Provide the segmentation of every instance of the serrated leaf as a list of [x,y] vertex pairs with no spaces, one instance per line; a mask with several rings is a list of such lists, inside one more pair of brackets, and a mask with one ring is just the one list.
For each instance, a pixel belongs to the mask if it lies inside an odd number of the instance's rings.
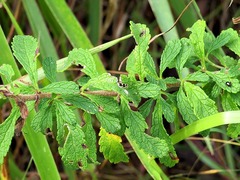
[[165,119],[170,123],[174,122],[175,116],[175,112],[171,105],[166,102],[163,98],[160,98],[162,105],[162,109]]
[[56,60],[54,58],[50,57],[43,59],[42,64],[44,72],[44,75],[45,73],[47,79],[51,82],[55,82],[56,81],[57,73],[57,67]]
[[100,137],[99,142],[100,148],[100,152],[102,152],[104,156],[104,158],[109,160],[112,163],[127,162],[129,161],[128,156],[125,154],[124,149],[121,143],[122,141],[121,137],[116,135],[107,133],[102,127],[99,134]]
[[182,88],[181,86],[177,94],[177,105],[182,116],[184,121],[188,124],[190,124],[197,120],[198,120],[198,119],[194,113],[193,109],[190,104],[187,97],[184,93]]
[[189,39],[183,38],[179,41],[181,41],[181,49],[179,53],[176,57],[176,68],[179,74],[181,74],[181,72],[185,64],[190,56],[192,52],[192,47],[189,43]]
[[52,128],[52,106],[50,105],[48,101],[46,101],[43,105],[42,104],[40,109],[39,107],[39,110],[35,115],[31,123],[31,127],[37,132],[43,132],[41,133],[45,134],[47,128],[53,129]]
[[7,64],[2,64],[4,65],[0,66],[0,72],[1,76],[4,76],[7,82],[7,83],[11,83],[12,82],[11,78],[13,78],[11,77],[15,75],[13,74],[15,74],[11,65]]
[[85,124],[82,128],[83,133],[84,131],[85,137],[85,142],[86,140],[85,144],[88,150],[88,158],[94,163],[98,162],[97,161],[97,156],[96,152],[97,154],[96,141],[96,134],[94,129],[93,128],[92,123],[92,119],[90,114],[86,113],[84,113],[84,118]]
[[165,128],[164,128],[162,116],[163,114],[162,105],[162,101],[159,97],[159,99],[157,99],[156,104],[154,108],[154,110],[152,114],[152,121],[151,134],[155,137],[160,137],[158,138],[163,139],[166,141],[168,148],[169,149],[167,154],[164,156],[160,158],[161,163],[162,163],[167,166],[170,167],[174,166],[178,161],[178,159],[172,159],[169,155],[169,153],[173,154],[175,158],[176,156],[177,158],[176,154],[175,149],[171,141],[170,137],[167,132]]
[[216,82],[218,86],[227,91],[231,93],[236,93],[240,91],[240,87],[239,80],[234,78],[232,78],[227,74],[220,72],[213,73],[211,72],[207,72],[207,73],[213,80],[214,81]]
[[123,98],[121,98],[121,112],[124,113],[124,119],[126,126],[130,128],[133,127],[136,131],[143,132],[147,129],[148,126],[143,117],[140,113],[136,111],[132,111],[129,106],[127,101]]
[[38,47],[38,43],[36,39],[31,36],[22,35],[18,35],[13,38],[12,46],[13,52],[14,55],[25,70],[29,75],[30,79],[32,82],[35,88],[37,87],[38,78],[37,69],[37,64],[35,59],[37,55],[36,52],[36,51]]
[[187,77],[185,79],[189,81],[192,81],[205,82],[209,80],[209,76],[205,73],[203,73],[199,71],[192,73],[187,75]]
[[120,111],[119,105],[117,101],[112,97],[101,96],[97,95],[85,94],[85,96],[87,96],[89,98],[98,105],[101,110],[106,112],[109,113],[114,113]]
[[149,114],[151,110],[151,107],[153,103],[153,99],[150,99],[145,102],[144,101],[144,105],[143,103],[139,108],[139,111],[144,118],[146,118]]
[[65,121],[64,117],[62,117],[60,113],[56,111],[56,118],[57,130],[57,134],[56,139],[59,145],[59,146],[63,146],[64,141],[65,137],[65,132],[64,125],[66,124]]
[[153,98],[157,97],[160,93],[161,88],[158,85],[154,84],[147,82],[149,83],[141,82],[143,83],[139,83],[137,88],[137,92],[138,91],[140,96],[146,98]]
[[191,33],[189,37],[191,43],[193,47],[195,53],[197,57],[201,58],[199,59],[204,59],[205,55],[204,46],[204,37],[206,25],[206,22],[202,20],[199,20],[190,28],[186,30],[191,31]]
[[[145,26],[147,25],[140,24],[136,24],[132,22],[130,22],[130,26],[131,32],[133,35],[137,44],[137,45],[131,53],[128,58],[126,69],[129,73],[129,76],[134,77],[136,73],[137,74],[139,75],[141,81],[142,80],[143,81],[146,76],[148,71],[152,71],[154,64],[151,58],[147,52],[149,42],[150,38],[149,29]],[[154,72],[154,71],[150,74],[155,75]]]
[[[223,96],[222,97],[222,106],[225,112],[226,111],[230,111],[239,110],[238,106],[237,105],[234,101],[231,96],[228,92],[224,92]],[[227,130],[227,135],[231,137],[232,138],[237,138],[240,134],[240,124],[229,124]]]
[[149,30],[146,25],[138,23],[136,25],[134,22],[130,21],[130,27],[131,33],[132,33],[137,44],[138,45],[142,47],[144,49],[148,49],[149,39],[150,41],[151,36]]
[[108,73],[104,73],[100,75],[91,79],[83,86],[82,87],[82,91],[83,91],[88,88],[92,87],[97,88],[102,90],[111,91],[117,91],[121,88],[118,87],[118,81],[117,77],[113,76],[110,76],[112,75]]
[[155,158],[161,158],[168,154],[169,149],[167,144],[166,141],[157,137],[153,137],[143,132],[139,131],[135,128],[134,127],[130,127],[125,131],[129,131],[132,139],[135,139],[135,141],[138,145],[140,149],[141,149],[146,153]]
[[101,125],[104,129],[106,129],[107,132],[114,133],[120,129],[121,128],[120,124],[120,120],[112,114],[103,112],[100,112],[96,114],[97,119],[100,121]]
[[20,113],[19,108],[16,104],[11,111],[11,112],[7,119],[1,124],[0,125],[0,159],[0,165],[3,164],[3,160],[7,153],[9,149],[13,135],[14,135],[14,130],[15,124],[17,120],[20,116]]
[[54,82],[48,85],[41,89],[41,92],[45,92],[59,94],[78,94],[79,92],[79,88],[78,86],[75,82],[71,81],[61,81],[59,82]]
[[184,84],[184,88],[186,92],[188,100],[193,108],[194,112],[194,113],[198,119],[199,119],[218,113],[217,108],[214,101],[209,98],[201,88],[188,82],[185,82]]
[[171,40],[173,41],[169,41],[164,49],[164,50],[161,57],[160,68],[160,76],[161,78],[162,74],[166,68],[170,66],[176,57],[179,53],[181,49],[181,45],[180,40]]
[[231,37],[232,31],[233,30],[230,29],[222,31],[220,35],[216,38],[213,41],[210,45],[208,51],[208,53],[210,53],[215,50],[223,46],[229,42]]
[[222,33],[226,33],[230,36],[230,40],[226,45],[229,49],[239,56],[240,56],[240,38],[237,31],[236,31],[231,28],[227,30]]
[[76,118],[74,113],[72,109],[61,101],[55,100],[57,101],[54,101],[56,108],[56,112],[57,116],[62,118],[63,122],[74,126],[75,125],[77,124]]
[[89,51],[90,50],[85,50],[80,48],[76,48],[69,52],[68,59],[67,63],[74,63],[75,65],[79,65],[79,64],[84,67],[83,68],[81,71],[85,73],[87,75],[91,77],[91,78],[99,76],[98,75],[98,71],[97,71],[95,62],[92,55]]
[[62,157],[62,159],[65,164],[66,165],[72,168],[79,168],[86,169],[88,164],[87,161],[87,150],[85,147],[85,143],[84,134],[80,126],[78,125],[74,126],[67,126],[68,130],[68,134],[64,143],[64,145],[63,147],[59,147],[59,152]]
[[76,95],[70,94],[68,95],[63,95],[62,97],[68,102],[72,104],[78,108],[82,109],[87,112],[91,114],[95,114],[99,111],[97,106],[90,100],[80,95]]

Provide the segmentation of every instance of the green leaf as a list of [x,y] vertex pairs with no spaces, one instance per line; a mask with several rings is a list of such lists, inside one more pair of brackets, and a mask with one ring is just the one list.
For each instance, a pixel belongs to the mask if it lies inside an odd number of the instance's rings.
[[55,82],[57,78],[57,67],[56,60],[54,58],[50,57],[43,59],[42,63],[43,69],[47,79],[51,82]]
[[146,153],[155,158],[161,158],[167,155],[169,150],[168,143],[167,145],[166,141],[157,137],[153,137],[145,133],[138,130],[134,127],[127,128],[126,132],[130,132],[129,134],[135,141],[138,145],[140,149],[141,149]]
[[[224,92],[223,96],[222,97],[222,106],[225,112],[226,111],[230,111],[239,110],[238,106],[237,105],[234,101],[231,96],[228,92]],[[229,124],[227,130],[227,135],[231,137],[232,138],[237,138],[240,134],[240,123],[236,124]]]
[[193,50],[192,51],[192,47],[189,43],[190,40],[185,38],[183,38],[180,40],[181,44],[181,48],[179,53],[176,57],[176,68],[178,72],[178,74],[181,74],[182,70],[184,66],[191,54]]
[[103,112],[100,112],[96,114],[97,119],[100,121],[101,125],[104,129],[106,129],[107,132],[114,133],[120,129],[121,128],[120,124],[120,120],[114,116],[114,114],[107,113]]
[[7,83],[11,83],[12,82],[11,78],[13,78],[11,77],[15,75],[15,74],[11,65],[6,64],[2,64],[4,65],[0,66],[0,74],[5,77],[5,78],[7,82]]
[[118,102],[112,97],[103,96],[97,95],[85,94],[85,96],[87,96],[90,100],[91,98],[91,101],[95,102],[101,110],[108,113],[112,113],[119,112],[120,110]]
[[131,127],[135,129],[136,133],[138,132],[136,131],[143,132],[147,129],[148,126],[143,117],[140,113],[136,111],[132,111],[129,106],[128,103],[128,101],[123,98],[121,98],[121,112],[124,113],[124,120],[127,127],[131,128]]
[[189,37],[191,43],[193,47],[195,53],[197,57],[201,58],[199,59],[204,59],[205,55],[204,48],[204,37],[206,25],[206,22],[202,20],[198,20],[191,28],[187,29],[187,31],[191,31],[191,33]]
[[[154,108],[154,110],[152,114],[152,123],[151,132],[152,136],[157,137],[161,138],[159,139],[163,139],[166,141],[168,149],[168,151],[165,155],[160,158],[161,163],[162,163],[167,166],[170,167],[174,166],[178,161],[176,154],[175,149],[172,143],[171,139],[166,130],[164,127],[163,122],[162,116],[163,114],[162,100],[159,98],[158,100],[157,98],[156,104]],[[172,159],[169,155],[170,153],[173,154],[176,159]]]
[[102,90],[113,91],[119,91],[120,88],[118,86],[118,81],[117,77],[113,76],[110,76],[112,75],[108,73],[104,73],[100,75],[91,79],[83,86],[82,87],[82,91],[83,91],[88,88],[91,87],[97,88]]
[[181,86],[177,94],[177,105],[182,116],[184,121],[188,124],[190,124],[195,121],[198,120],[198,119],[194,113],[194,111],[190,104],[190,103],[187,97],[183,91],[183,90],[182,86]]
[[162,104],[162,108],[165,119],[170,123],[174,122],[175,118],[175,112],[171,105],[166,102],[163,98],[160,98]]
[[80,48],[76,48],[69,52],[68,60],[67,63],[74,63],[75,65],[79,65],[83,66],[83,69],[81,71],[85,73],[87,75],[91,77],[91,78],[99,76],[98,75],[98,71],[97,71],[95,62],[92,55],[89,51],[90,50],[85,50]]
[[240,87],[239,80],[234,78],[232,78],[227,74],[220,72],[213,73],[211,72],[207,72],[207,73],[213,80],[214,81],[216,82],[218,86],[227,91],[231,93],[236,93],[240,91]]
[[57,116],[62,118],[63,122],[74,126],[75,125],[77,124],[76,118],[74,113],[72,109],[61,101],[55,100],[57,101],[54,101],[56,108],[56,112]]
[[41,107],[34,117],[31,123],[31,127],[37,132],[43,132],[41,133],[45,134],[47,128],[53,129],[52,128],[52,107],[49,103],[49,101],[46,101]]
[[122,141],[121,137],[118,136],[113,134],[107,133],[102,127],[99,134],[100,137],[99,142],[100,148],[100,152],[102,152],[104,156],[104,158],[109,160],[112,163],[127,162],[129,161],[128,156],[125,154],[124,149],[121,143]]
[[240,48],[239,50],[240,44],[240,38],[237,31],[234,30],[230,28],[230,29],[227,30],[222,33],[227,33],[230,37],[231,38],[229,42],[226,45],[229,49],[239,56],[240,56]]
[[139,111],[141,115],[145,118],[148,116],[151,110],[152,105],[153,103],[153,99],[148,99],[145,103],[144,101],[144,105],[143,103],[139,108]]
[[164,50],[161,57],[160,68],[160,77],[162,77],[162,74],[166,68],[170,66],[173,62],[176,57],[179,53],[181,49],[181,44],[180,40],[171,40],[173,41],[169,41],[164,49]]
[[0,148],[0,165],[3,164],[3,160],[7,153],[9,149],[13,135],[14,135],[14,130],[15,124],[17,120],[20,116],[20,113],[19,108],[16,104],[11,111],[11,112],[7,119],[1,124],[0,125]]
[[209,76],[205,73],[203,73],[199,71],[192,73],[187,75],[187,77],[185,79],[189,81],[192,81],[205,82],[209,80]]
[[231,37],[232,31],[232,29],[228,29],[223,31],[222,31],[220,35],[211,42],[209,47],[208,48],[208,53],[210,53],[215,50],[222,47],[223,46],[228,43]]
[[25,70],[29,75],[30,79],[32,82],[35,88],[37,87],[38,78],[37,73],[37,69],[36,56],[37,56],[36,52],[38,47],[38,43],[36,39],[31,36],[27,36],[19,35],[13,38],[12,46],[13,52],[14,55]]
[[79,89],[78,85],[74,82],[72,81],[61,81],[59,82],[54,82],[48,85],[41,89],[41,92],[45,92],[59,94],[75,94],[79,93]]
[[[139,75],[141,81],[142,80],[143,81],[146,76],[148,71],[152,71],[154,64],[152,60],[147,52],[149,42],[150,38],[149,29],[145,26],[147,25],[140,24],[136,24],[132,22],[130,22],[130,26],[131,32],[132,33],[137,44],[137,45],[129,56],[128,59],[126,67],[126,69],[129,73],[129,76],[134,77],[136,73],[137,74]],[[153,74],[154,76],[154,71],[150,74]],[[147,62],[146,60],[147,58]]]
[[131,33],[132,33],[137,44],[138,45],[142,47],[140,48],[147,49],[148,49],[149,39],[150,41],[151,36],[149,30],[146,25],[138,23],[136,25],[134,22],[130,21],[130,27]]
[[65,100],[66,101],[72,104],[78,108],[82,109],[88,113],[93,114],[99,113],[97,112],[99,111],[97,106],[90,100],[80,95],[76,95],[70,94],[68,95],[64,95],[62,96]]
[[138,84],[137,91],[138,91],[140,96],[146,98],[153,98],[157,97],[160,93],[161,88],[158,85],[150,83],[148,83],[142,82]]
[[217,108],[214,101],[209,98],[201,88],[188,82],[186,82],[185,81],[184,86],[187,96],[188,100],[193,108],[194,112],[194,113],[198,119],[199,119],[218,113]]
[[88,158],[94,163],[98,162],[97,161],[97,156],[96,139],[96,134],[94,129],[93,128],[92,123],[92,119],[90,114],[86,113],[84,113],[84,119],[83,117],[85,124],[82,128],[83,133],[84,131],[85,137],[85,141],[86,141],[85,143],[88,150]]
[[59,152],[62,157],[63,162],[68,166],[72,168],[79,168],[86,169],[88,164],[87,161],[87,150],[85,147],[85,143],[84,134],[80,126],[78,124],[75,126],[69,126],[67,125],[68,130],[68,134],[66,138],[66,140],[63,147],[59,147]]

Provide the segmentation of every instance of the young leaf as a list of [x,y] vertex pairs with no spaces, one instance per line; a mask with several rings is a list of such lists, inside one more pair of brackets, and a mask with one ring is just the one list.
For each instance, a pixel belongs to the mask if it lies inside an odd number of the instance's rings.
[[5,121],[1,124],[0,125],[0,159],[0,165],[3,164],[3,159],[6,155],[9,149],[13,135],[14,135],[14,130],[15,124],[17,120],[20,116],[19,106],[15,105],[12,110],[11,113]]
[[160,98],[162,104],[162,108],[164,116],[169,123],[175,122],[174,121],[175,117],[175,113],[174,110],[171,105],[166,102],[163,98]]
[[78,108],[82,109],[87,112],[91,114],[95,114],[99,111],[98,108],[93,102],[86,98],[80,95],[72,94],[68,94],[70,95],[64,95],[62,96],[65,100],[66,101],[72,104]]
[[119,105],[117,101],[112,97],[101,96],[97,95],[85,94],[85,96],[86,96],[98,105],[99,108],[103,111],[109,113],[114,113],[120,111]]
[[121,137],[120,137],[116,135],[107,133],[102,127],[99,134],[100,137],[99,142],[100,148],[100,152],[102,152],[104,156],[104,158],[109,160],[111,163],[128,162],[129,160],[127,155],[125,154],[124,149],[121,143],[122,141]]
[[166,46],[163,52],[161,57],[160,68],[160,77],[162,77],[162,74],[167,67],[171,67],[170,66],[173,62],[176,57],[179,53],[181,49],[181,45],[180,40],[171,40],[173,41],[169,41]]
[[113,115],[115,114],[111,114],[103,112],[100,112],[96,114],[97,119],[100,121],[101,125],[104,129],[106,129],[107,132],[114,133],[121,128],[120,124],[120,120]]
[[59,82],[54,82],[48,85],[41,89],[41,92],[45,92],[59,94],[78,94],[79,92],[79,88],[78,86],[75,82],[71,81],[61,81]]
[[182,87],[181,86],[177,94],[177,105],[182,116],[184,121],[188,124],[190,124],[195,121],[198,120],[198,119],[194,113],[194,111],[190,104],[190,102],[189,102],[187,97],[183,91]]
[[205,55],[204,48],[204,37],[206,25],[206,22],[202,20],[199,20],[190,28],[186,30],[191,31],[191,33],[189,37],[191,43],[193,47],[195,53],[197,57],[201,58],[199,59],[204,59]]
[[83,133],[84,131],[85,137],[85,142],[86,140],[85,144],[88,150],[88,157],[93,163],[97,162],[97,157],[96,152],[97,154],[96,141],[96,134],[94,129],[93,128],[92,123],[92,119],[90,114],[86,113],[84,113],[84,118],[85,124],[82,128]]
[[43,132],[41,133],[45,134],[47,128],[53,129],[52,128],[52,106],[48,104],[50,103],[47,100],[41,107],[34,117],[31,123],[31,127],[37,132]]
[[234,30],[230,28],[231,29],[229,29],[222,33],[227,33],[230,37],[231,38],[229,42],[226,45],[229,49],[239,56],[240,56],[240,48],[239,50],[240,44],[240,38],[237,31]]
[[42,63],[43,69],[47,79],[51,82],[56,82],[57,72],[57,67],[56,60],[54,58],[50,57],[43,59]]
[[134,22],[130,21],[130,27],[131,33],[132,33],[137,44],[138,45],[142,47],[144,49],[148,49],[149,39],[150,41],[151,36],[149,30],[146,25],[137,23],[136,25]]
[[13,52],[14,55],[25,70],[29,75],[30,79],[32,82],[35,88],[37,87],[38,78],[37,75],[37,66],[36,59],[35,59],[37,55],[36,52],[38,47],[38,43],[36,39],[31,36],[27,36],[19,35],[13,38],[12,46]]
[[142,82],[138,84],[137,91],[138,91],[140,96],[146,98],[153,98],[157,97],[160,93],[161,88],[158,85],[150,83],[148,83]]
[[69,126],[67,125],[68,130],[68,134],[66,138],[66,140],[63,147],[59,147],[59,152],[62,157],[62,159],[66,165],[72,168],[79,168],[86,169],[88,164],[87,161],[87,150],[85,147],[85,143],[84,134],[80,126],[78,124],[75,126]]
[[185,82],[184,85],[185,90],[188,98],[188,100],[193,108],[194,112],[194,113],[198,119],[199,119],[218,113],[217,108],[214,101],[209,98],[201,88],[188,82]]
[[219,48],[220,48],[229,42],[231,37],[232,31],[232,29],[227,29],[229,30],[222,31],[220,35],[211,42],[209,47],[208,48],[208,54],[209,54],[213,51]]
[[227,91],[231,93],[236,93],[240,91],[240,87],[239,80],[234,78],[232,78],[227,74],[220,72],[215,73],[209,72],[206,73],[214,80],[212,81],[215,81],[216,82],[218,86]]
[[[69,124],[73,126],[75,126],[77,123],[75,115],[72,109],[68,108],[70,107],[68,106],[61,101],[55,100],[57,101],[54,101],[56,108],[56,113],[58,117],[61,117],[64,122],[65,123]],[[61,128],[63,128],[62,126]]]
[[181,47],[182,47],[179,53],[176,57],[176,68],[178,72],[178,74],[181,74],[183,68],[185,64],[190,56],[192,52],[192,46],[188,43],[190,43],[189,40],[190,39],[183,38],[179,41],[181,41]]
[[209,76],[205,73],[199,72],[201,71],[197,71],[195,72],[190,74],[189,73],[185,79],[189,81],[192,81],[205,82],[209,80]]
[[[134,77],[136,73],[137,74],[139,75],[141,81],[142,80],[143,81],[147,74],[146,68],[149,72],[149,68],[146,67],[148,66],[152,67],[153,66],[153,62],[150,61],[153,59],[149,59],[149,55],[147,53],[148,46],[150,38],[149,29],[145,26],[147,25],[137,24],[130,22],[130,26],[131,32],[133,35],[137,44],[137,45],[129,56],[128,59],[126,69],[129,73],[129,76]],[[147,60],[147,61],[145,60],[146,58]]]
[[76,48],[69,52],[68,59],[67,63],[74,63],[75,65],[79,65],[83,66],[82,72],[84,72],[84,73],[92,78],[97,77],[98,75],[98,71],[97,71],[95,62],[92,55],[89,51],[90,50],[85,50],[80,48],[78,49]]
[[12,79],[11,81],[12,75],[13,77],[15,73],[14,72],[12,66],[7,64],[2,64],[4,65],[0,66],[0,74],[5,77],[5,78],[7,82],[7,83],[11,83]]

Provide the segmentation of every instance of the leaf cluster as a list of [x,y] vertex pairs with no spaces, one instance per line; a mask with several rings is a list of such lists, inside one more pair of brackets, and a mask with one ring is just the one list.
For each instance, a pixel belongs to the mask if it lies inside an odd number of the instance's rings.
[[[172,167],[179,161],[170,137],[164,126],[167,122],[171,124],[178,130],[181,119],[187,124],[217,113],[222,109],[226,111],[239,110],[240,103],[239,66],[239,60],[224,54],[221,48],[224,46],[236,54],[236,58],[240,56],[240,38],[236,31],[229,29],[223,31],[216,39],[212,34],[205,31],[206,25],[204,21],[199,20],[190,29],[190,37],[171,41],[167,44],[161,56],[159,68],[157,68],[148,50],[151,37],[149,30],[146,25],[130,22],[130,30],[137,44],[128,57],[126,64],[127,75],[120,75],[119,78],[108,73],[98,74],[91,51],[77,48],[70,51],[65,66],[80,65],[85,76],[76,82],[72,81],[57,81],[57,62],[51,58],[44,59],[42,66],[46,77],[51,83],[43,87],[39,87],[36,61],[37,53],[37,40],[30,36],[15,36],[12,45],[14,55],[29,75],[32,85],[10,80],[14,74],[12,67],[6,64],[0,67],[0,75],[11,85],[0,89],[2,96],[12,98],[16,101],[16,105],[7,119],[0,125],[1,137],[0,164],[7,152],[13,135],[15,122],[20,117],[26,119],[26,111],[31,111],[34,107],[39,109],[31,123],[33,129],[44,134],[48,131],[52,131],[59,145],[59,152],[64,163],[74,168],[86,168],[89,163],[97,163],[97,138],[92,122],[95,116],[101,126],[99,134],[100,138],[98,142],[100,146],[100,151],[111,163],[128,162],[128,157],[122,144],[122,137],[126,131],[135,142],[151,159],[158,158],[162,164]],[[240,134],[240,124],[228,125],[228,135],[235,138]],[[178,76],[164,78],[163,73],[168,68],[176,69]],[[83,114],[81,119],[77,119],[74,110],[79,108]],[[35,95],[33,99],[29,98],[32,103],[27,103],[25,96]],[[199,132],[204,136],[208,135],[209,131]],[[146,118],[151,119],[151,124],[147,124]],[[160,69],[158,73],[156,69]]]

